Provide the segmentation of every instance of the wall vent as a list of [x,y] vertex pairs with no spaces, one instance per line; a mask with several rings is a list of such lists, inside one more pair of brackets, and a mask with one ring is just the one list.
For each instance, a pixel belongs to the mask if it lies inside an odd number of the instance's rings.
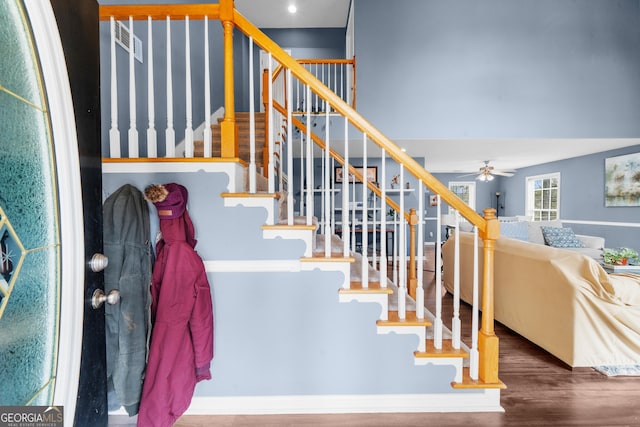
[[[115,39],[118,45],[120,45],[125,51],[129,52],[132,37],[131,36],[128,25],[126,25],[120,21],[116,21],[115,30]],[[142,45],[141,41],[138,37],[133,34],[133,38],[134,56],[140,63],[143,63],[143,58]]]

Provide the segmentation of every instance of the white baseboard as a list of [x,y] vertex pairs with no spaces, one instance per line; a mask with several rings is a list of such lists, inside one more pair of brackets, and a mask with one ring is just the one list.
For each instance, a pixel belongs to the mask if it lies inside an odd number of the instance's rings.
[[328,395],[306,396],[251,396],[221,397],[194,397],[190,406],[184,415],[227,415],[238,414],[248,415],[271,414],[320,414],[343,413],[410,413],[433,412],[505,412],[500,405],[500,389],[488,389],[474,393],[409,394],[389,395]]
[[[440,412],[505,412],[500,405],[500,389],[488,389],[474,393],[409,394],[387,395],[329,395],[307,396],[251,396],[221,397],[194,397],[185,415],[262,415],[285,414],[339,414],[362,413],[417,413]],[[122,408],[120,411],[109,412],[109,425],[135,425],[135,417],[129,417]]]

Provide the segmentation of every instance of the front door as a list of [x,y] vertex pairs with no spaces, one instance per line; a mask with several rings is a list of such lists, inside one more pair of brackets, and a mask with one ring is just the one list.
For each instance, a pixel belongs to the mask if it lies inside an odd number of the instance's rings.
[[91,309],[90,301],[94,289],[102,286],[102,274],[87,270],[88,260],[102,248],[99,82],[98,7],[95,0],[4,0],[0,2],[0,149],[0,367],[0,406],[63,406],[66,425],[93,426],[107,425],[104,342],[104,311]]
[[99,26],[98,3],[94,0],[51,0],[64,52],[72,94],[78,140],[78,148],[82,196],[84,228],[84,308],[81,361],[75,415],[75,426],[106,426],[108,421],[106,379],[104,306],[97,309],[92,308],[92,297],[96,289],[103,289],[103,273],[92,269],[89,264],[94,255],[102,252],[102,192],[101,169],[99,66]]

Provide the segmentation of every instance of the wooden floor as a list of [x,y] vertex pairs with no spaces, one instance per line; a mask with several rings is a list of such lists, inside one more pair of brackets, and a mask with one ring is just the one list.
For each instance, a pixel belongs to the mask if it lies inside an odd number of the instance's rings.
[[[537,426],[640,426],[640,377],[607,377],[589,368],[570,369],[556,358],[497,322],[495,330],[500,340],[500,379],[509,387],[501,393],[501,403],[505,413],[461,413],[391,414],[305,415],[235,416],[184,416],[175,424],[180,427],[239,426],[413,426],[512,426],[516,427]],[[428,301],[435,299],[433,276],[425,274],[425,287]],[[460,314],[464,330],[470,323],[470,307],[462,303]],[[451,295],[443,297],[443,314],[451,310]]]

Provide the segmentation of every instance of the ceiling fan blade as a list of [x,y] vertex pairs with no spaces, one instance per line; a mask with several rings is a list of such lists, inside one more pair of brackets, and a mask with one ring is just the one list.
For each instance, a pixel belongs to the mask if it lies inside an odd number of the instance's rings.
[[515,174],[514,173],[506,171],[495,171],[495,169],[492,173],[495,175],[498,175],[507,177],[511,177]]
[[471,173],[462,175],[459,175],[458,178],[466,177],[471,176],[478,175],[478,174],[476,171],[475,173]]

